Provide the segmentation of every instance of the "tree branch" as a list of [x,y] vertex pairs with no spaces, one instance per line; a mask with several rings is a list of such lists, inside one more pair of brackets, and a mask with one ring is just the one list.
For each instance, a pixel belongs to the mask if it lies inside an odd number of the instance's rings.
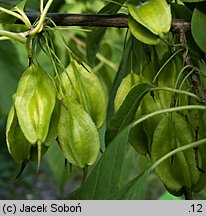
[[[109,14],[75,14],[55,13],[48,13],[47,16],[48,17],[58,26],[88,26],[93,27],[91,26],[98,27],[107,27],[124,28],[128,28],[128,15],[124,14],[113,14],[115,15]],[[172,31],[175,31],[182,28],[184,30],[190,28],[190,22],[188,22],[184,20],[179,20],[174,19],[171,26]],[[26,13],[31,23],[34,23],[38,18],[40,14],[38,13]],[[45,24],[52,26],[51,22],[47,21],[47,23]],[[17,19],[17,23],[21,23],[21,21]]]
[[[127,28],[128,26],[128,16],[124,14],[117,14],[113,15],[105,14],[75,14],[55,13],[48,13],[47,16],[49,18],[58,26],[87,26],[106,27]],[[31,23],[33,23],[38,19],[39,15],[39,13],[26,13]],[[53,26],[51,22],[47,21],[46,25]],[[16,23],[22,23],[18,19]]]

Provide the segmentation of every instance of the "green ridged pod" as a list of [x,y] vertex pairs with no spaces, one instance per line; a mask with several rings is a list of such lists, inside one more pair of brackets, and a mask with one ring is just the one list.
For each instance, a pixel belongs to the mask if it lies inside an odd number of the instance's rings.
[[96,127],[94,123],[89,115],[79,103],[71,97],[67,96],[62,101],[62,105],[60,109],[60,115],[58,127],[58,140],[64,155],[68,162],[72,164],[81,168],[94,164],[98,156],[100,149],[100,144],[98,132]]
[[136,84],[140,83],[140,79],[139,75],[136,74],[132,72],[128,74],[122,81],[119,87],[118,88],[115,98],[114,103],[114,109],[116,113],[117,111],[122,104],[124,100],[129,92]]
[[151,32],[145,27],[140,24],[134,19],[130,16],[129,15],[128,22],[129,28],[133,36],[138,40],[146,44],[151,45],[155,45],[159,43],[160,42],[160,38],[156,35]]
[[36,144],[38,140],[39,142],[44,143],[47,137],[51,118],[55,104],[56,100],[56,89],[53,81],[49,75],[39,66],[33,64],[23,73],[21,78],[20,78],[19,82],[14,101],[14,104],[20,126],[26,138],[31,144]]
[[[181,152],[177,153],[171,157],[165,160],[159,165],[157,166],[155,170],[161,181],[165,185],[169,192],[175,195],[179,195],[184,194],[188,191],[192,192],[194,185],[199,181],[200,177],[200,172],[197,167],[193,148],[188,150]],[[172,113],[174,114],[169,114],[162,119],[155,130],[151,150],[151,156],[153,163],[171,151],[177,148],[192,143],[192,138],[191,131],[189,127],[188,123],[181,115],[177,113]]]
[[51,118],[50,125],[49,124],[49,129],[47,137],[44,143],[44,145],[48,147],[54,143],[57,137],[57,131],[59,118],[60,112],[60,103],[58,102],[56,102]]
[[[143,115],[151,113],[162,109],[161,102],[159,96],[158,91],[157,91],[150,94],[146,94],[143,99],[141,104],[141,108],[142,112]],[[154,116],[146,120],[142,123],[143,125],[144,130],[147,135],[148,144],[148,148],[150,152],[150,149],[154,132],[161,119],[164,117],[164,114],[160,114],[162,115]]]
[[27,140],[24,135],[19,125],[14,106],[12,106],[9,113],[7,120],[6,131],[6,139],[8,150],[14,161],[19,164],[23,162],[25,159],[29,159],[30,157],[30,151],[31,145]]
[[145,27],[151,32],[156,35],[160,36],[165,33],[169,32],[172,20],[171,12],[170,10],[170,6],[168,5],[166,0],[150,0],[143,3],[141,3],[136,7],[132,5],[129,5],[128,8],[130,15],[139,23],[143,26]]
[[[175,59],[173,58],[168,62],[161,72],[158,77],[158,86],[161,87],[166,87],[175,88],[176,79],[178,74],[177,75],[176,64]],[[168,108],[171,106],[172,102],[172,97],[173,93],[170,92],[165,90],[161,90],[159,91],[159,95],[161,102],[162,108]]]
[[[116,96],[114,102],[114,109],[116,113],[117,111],[122,104],[124,100],[129,92],[136,84],[140,83],[140,79],[139,75],[135,74],[136,73],[131,72],[123,79],[117,91]],[[131,128],[129,136],[129,142],[134,148],[137,152],[141,154],[146,155],[148,151],[147,146],[147,138],[142,126],[142,124],[139,124]],[[134,118],[135,120],[139,118],[141,115],[141,109],[139,108],[136,113]]]
[[[170,192],[173,191],[176,193],[180,193],[181,195],[182,187],[184,186],[191,187],[190,176],[189,171],[184,156],[185,155],[181,152],[172,157],[165,160],[158,166],[156,167],[155,171],[158,176],[162,182],[166,187],[170,189]],[[177,147],[177,142],[176,138],[174,134],[175,133],[174,124],[172,124],[171,115],[167,115],[160,121],[156,129],[155,129],[151,150],[151,156],[153,163],[164,156],[165,155],[175,148],[175,144]]]
[[105,93],[103,87],[95,73],[93,72],[91,68],[84,63],[80,64],[75,60],[71,58],[71,62],[64,73],[61,76],[63,87],[66,93],[66,95],[69,95],[78,100],[79,102],[89,114],[93,120],[97,128],[100,128],[103,124],[106,118],[107,101]]
[[[181,146],[186,145],[193,142],[192,132],[191,129],[188,123],[180,114],[176,114],[175,117],[175,129],[176,135],[181,145]],[[200,176],[200,171],[198,170],[196,158],[194,149],[189,149],[183,152],[187,162],[189,169],[190,173],[190,177],[192,186],[196,184],[199,180]]]

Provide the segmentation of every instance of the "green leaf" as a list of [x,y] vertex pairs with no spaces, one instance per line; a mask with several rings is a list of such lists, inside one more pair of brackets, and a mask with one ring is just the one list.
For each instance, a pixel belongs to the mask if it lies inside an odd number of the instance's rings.
[[110,199],[119,200],[141,200],[145,199],[146,192],[148,180],[149,173],[147,172],[145,172],[136,177],[127,184],[114,194],[112,195]]
[[24,11],[26,5],[28,0],[23,0],[15,6],[12,10],[13,11],[20,11],[18,10],[23,11]]
[[17,85],[18,79],[19,79],[22,72],[23,72],[24,68],[19,59],[17,51],[15,47],[11,42],[7,41],[2,41],[0,47],[0,69],[1,67],[0,74],[0,109],[2,110],[3,114],[7,114],[9,110],[12,103],[12,96],[15,92]]
[[[66,5],[65,0],[53,0],[51,7],[49,8],[49,12],[56,12],[60,10],[62,6],[64,6],[65,3]],[[39,2],[37,2],[37,9],[38,11],[39,3]],[[37,1],[33,1],[31,2],[35,2]]]
[[195,8],[194,13],[193,11],[192,22],[191,28],[192,30],[192,34],[195,41],[198,46],[205,52],[206,52],[206,42],[205,44],[206,33],[205,29],[206,23],[206,14],[199,10],[200,9]]
[[47,152],[46,157],[47,161],[55,179],[57,182],[61,191],[65,190],[64,189],[64,187],[68,179],[68,173],[67,173],[64,165],[65,163],[65,159],[61,150],[58,144],[56,142],[52,145],[51,145]]
[[137,85],[131,89],[131,90],[128,94],[117,112],[111,121],[111,122],[108,127],[106,133],[106,144],[109,144],[119,132],[132,122],[134,116],[139,106],[141,101],[145,94],[155,89],[156,88],[152,85],[147,83],[144,83]]
[[7,8],[11,8],[11,5],[14,5],[14,1],[12,0],[8,0],[6,1],[0,1],[0,7],[3,7],[9,9]]
[[16,18],[3,12],[0,12],[0,23],[9,24],[14,24],[16,20]]
[[[106,28],[94,27],[96,28],[92,28],[92,32],[87,34],[86,48],[86,50],[88,62],[92,67],[94,65],[95,57],[100,45],[106,31]],[[112,2],[110,2],[99,11],[98,14],[116,14],[124,3],[126,1],[124,0],[115,0]]]
[[114,98],[115,100],[116,93],[120,84],[122,80],[131,70],[131,57],[133,41],[133,37],[130,37],[128,41],[125,49],[123,50],[123,54],[121,62],[119,67],[114,81],[113,84],[112,88],[111,93],[108,104],[107,119],[108,123],[112,117],[114,113]]
[[171,9],[173,13],[174,13],[176,18],[180,19],[191,20],[192,16],[192,11],[184,5],[182,4],[171,3],[170,6],[171,4]]
[[126,0],[114,0],[110,2],[103,7],[98,13],[99,14],[113,14],[117,13],[122,6]]
[[109,196],[119,190],[119,187],[121,179],[121,173],[123,164],[123,160],[125,152],[125,148],[128,140],[128,136],[130,128],[129,127],[123,131],[113,140],[104,153],[92,171],[83,185],[69,196],[68,199],[92,199],[94,200],[107,199],[111,197]]
[[[14,22],[18,19],[6,13],[2,12],[0,12],[0,23],[11,24],[16,23]],[[10,10],[14,12],[24,11],[25,6],[27,2],[27,0],[22,0],[22,1],[12,8]]]

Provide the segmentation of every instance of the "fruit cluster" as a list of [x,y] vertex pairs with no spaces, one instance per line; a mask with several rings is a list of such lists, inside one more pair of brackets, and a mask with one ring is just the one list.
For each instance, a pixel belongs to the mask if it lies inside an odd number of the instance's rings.
[[[47,148],[57,140],[67,161],[72,164],[83,168],[88,165],[92,165],[97,159],[100,149],[100,144],[98,130],[104,123],[106,114],[106,97],[102,85],[93,71],[86,65],[82,63],[79,64],[75,59],[71,59],[71,62],[66,71],[62,73],[60,79],[52,78],[41,66],[33,64],[23,73],[18,85],[17,90],[13,98],[13,105],[10,111],[7,122],[6,135],[7,143],[10,154],[17,163],[23,163],[31,159],[38,160],[38,170],[41,156],[46,152]],[[61,94],[57,93],[61,90]]]

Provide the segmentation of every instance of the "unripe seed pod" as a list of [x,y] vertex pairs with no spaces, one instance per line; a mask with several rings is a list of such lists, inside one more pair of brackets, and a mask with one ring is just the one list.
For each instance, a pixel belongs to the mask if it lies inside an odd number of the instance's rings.
[[162,36],[162,34],[169,32],[172,20],[170,6],[168,5],[166,0],[151,0],[143,3],[141,3],[136,7],[132,5],[129,5],[128,8],[129,12],[134,19],[143,26],[145,27],[154,34],[157,35]]
[[73,59],[71,59],[71,62],[66,71],[66,73],[63,73],[61,77],[64,79],[63,84],[63,86],[66,92],[66,94],[71,96],[79,102],[89,114],[94,122],[97,128],[100,128],[103,124],[105,120],[106,116],[106,112],[107,106],[106,96],[102,85],[96,75],[89,66],[81,64],[80,64]]
[[[70,96],[77,100],[78,100],[78,97],[76,92],[75,89],[76,86],[74,86],[72,81],[70,77],[67,72],[68,71],[64,71],[60,76],[61,82],[63,89],[65,95]],[[71,66],[68,66],[67,70],[69,70],[69,67]]]
[[44,145],[49,147],[50,145],[54,143],[57,137],[57,131],[59,118],[60,112],[60,104],[56,102],[51,118],[50,125],[49,124],[49,129],[47,137],[44,143]]
[[17,90],[15,97],[14,103],[17,114],[18,120],[21,128],[27,140],[32,144],[36,144],[38,140],[42,143],[45,141],[48,133],[50,122],[56,99],[56,89],[53,81],[51,78],[40,66],[32,64],[23,74],[19,82]]
[[[150,94],[145,95],[142,101],[141,105],[142,113],[143,115],[151,113],[162,109],[161,105],[161,101],[158,93],[157,91]],[[162,115],[154,116],[146,120],[142,123],[144,130],[147,135],[148,145],[148,150],[150,151],[152,141],[154,132],[159,122],[164,116],[164,114],[160,114]]]
[[132,72],[133,73],[129,73],[122,81],[117,91],[114,102],[114,109],[116,113],[117,111],[122,104],[127,95],[132,88],[133,87],[138,83],[140,82],[140,79],[138,75]]
[[[178,152],[177,154],[172,157],[174,158],[169,158],[162,162],[155,170],[160,179],[165,186],[170,189],[170,192],[174,191],[176,193],[180,193],[181,195],[182,187],[184,186],[191,187],[190,175],[186,160],[185,161],[184,153],[182,152]],[[155,130],[153,138],[153,140],[151,152],[151,157],[153,162],[157,161],[159,159],[165,155],[173,149],[177,147],[177,139],[175,135],[175,126],[172,122],[171,120],[171,116],[170,114],[162,118]]]
[[[179,152],[172,156],[172,157],[165,160],[160,164],[156,167],[156,172],[159,177],[169,191],[171,193],[175,195],[181,195],[185,189],[192,191],[195,184],[197,184],[201,173],[198,169],[197,162],[195,158],[194,149],[187,149],[187,150]],[[172,113],[167,115],[161,120],[156,128],[154,133],[152,146],[151,151],[151,157],[153,162],[154,162],[161,158],[172,150],[178,147],[186,145],[192,142],[192,138],[191,131],[188,124],[184,118],[180,114],[176,113]]]
[[16,163],[22,163],[25,159],[29,159],[30,157],[30,149],[31,145],[26,139],[19,125],[14,106],[12,106],[9,113],[7,120],[6,131],[6,139],[8,150],[10,154]]
[[60,109],[60,115],[58,127],[58,140],[64,155],[67,160],[72,164],[83,168],[88,165],[92,165],[96,160],[99,153],[100,147],[100,143],[97,129],[94,123],[89,115],[79,103],[71,97],[67,96],[61,101],[62,105]]
[[156,35],[151,32],[145,27],[140,24],[131,16],[128,17],[128,22],[129,28],[133,36],[138,40],[146,44],[153,45],[155,45],[159,43],[160,42],[160,38]]
[[[161,87],[168,87],[175,88],[175,84],[178,73],[177,74],[177,69],[175,61],[175,59],[171,59],[163,69],[159,75],[158,78],[158,86]],[[164,90],[162,91],[163,90],[159,91],[159,95],[162,107],[163,108],[167,108],[171,106],[172,102],[172,93]]]

